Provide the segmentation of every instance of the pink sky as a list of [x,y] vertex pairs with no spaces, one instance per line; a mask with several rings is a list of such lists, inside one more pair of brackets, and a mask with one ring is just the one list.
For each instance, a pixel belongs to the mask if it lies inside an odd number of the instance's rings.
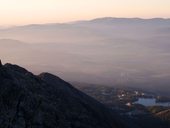
[[38,23],[61,22],[67,22],[77,20],[82,20],[91,19],[99,17],[132,17],[151,18],[158,17],[169,18],[170,16],[170,0],[0,0],[0,25],[16,25],[25,24]]

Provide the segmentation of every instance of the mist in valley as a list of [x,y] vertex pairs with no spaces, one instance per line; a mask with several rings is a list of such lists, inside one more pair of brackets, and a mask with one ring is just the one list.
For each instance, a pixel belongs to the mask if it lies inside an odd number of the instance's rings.
[[135,18],[131,19],[119,18],[101,18],[88,21],[81,21],[59,24],[50,24],[19,26],[3,29],[5,28],[0,28],[0,57],[4,63],[10,62],[11,63],[15,63],[24,67],[32,71],[36,74],[43,72],[48,72],[53,73],[68,81],[73,81],[98,84],[111,85],[119,85],[130,86],[165,92],[169,92],[170,82],[170,19],[141,19]]

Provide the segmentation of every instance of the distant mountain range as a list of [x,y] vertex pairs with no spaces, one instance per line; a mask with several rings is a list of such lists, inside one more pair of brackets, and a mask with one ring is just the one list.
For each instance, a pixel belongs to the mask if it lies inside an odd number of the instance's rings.
[[58,74],[68,81],[89,82],[87,83],[101,84],[133,86],[145,87],[151,89],[169,93],[170,61],[170,19],[157,18],[151,19],[129,18],[115,18],[107,17],[86,21],[79,21],[68,23],[58,24],[60,23],[46,24],[35,24],[23,26],[17,26],[4,29],[0,29],[0,57],[7,62],[17,63],[29,69],[35,73],[39,73],[44,70],[51,72],[57,75]]
[[[49,26],[65,25],[67,24],[69,25],[73,24],[86,23],[120,23],[118,24],[125,23],[136,23],[134,22],[139,23],[154,23],[152,22],[159,23],[165,23],[166,21],[167,25],[169,21],[170,23],[170,18],[152,18],[148,19],[138,18],[124,18],[108,17],[100,17],[102,18],[98,18],[90,20],[83,20],[70,22],[60,23],[54,23],[38,24],[31,24],[20,26],[15,26],[9,27],[7,28],[6,26],[7,29],[19,27],[20,28],[31,27],[29,28],[34,27]],[[1,26],[0,27],[0,28],[4,28],[5,30],[5,27]]]
[[119,18],[109,17],[106,17],[102,18],[97,18],[92,20],[86,21],[79,21],[74,23],[88,23],[86,22],[93,23],[102,23],[107,24],[105,23],[115,24],[113,23],[122,24],[122,23],[124,24],[131,23],[129,24],[139,23],[137,24],[142,23],[149,23],[153,24],[153,22],[156,24],[163,23],[168,22],[166,23],[170,22],[170,20],[168,17],[167,19],[163,18],[154,18],[150,19],[134,18]]

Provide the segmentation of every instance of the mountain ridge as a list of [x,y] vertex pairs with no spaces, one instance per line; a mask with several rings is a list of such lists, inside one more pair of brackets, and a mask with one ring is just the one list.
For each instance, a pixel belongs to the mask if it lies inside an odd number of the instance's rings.
[[49,26],[60,25],[58,26],[67,25],[72,25],[78,23],[88,22],[103,21],[110,21],[114,22],[115,21],[119,21],[119,22],[123,20],[125,20],[125,22],[128,21],[147,21],[145,22],[150,21],[166,21],[170,22],[170,18],[161,18],[157,17],[153,18],[139,18],[137,17],[131,18],[115,17],[98,17],[100,18],[96,18],[88,20],[77,20],[69,22],[57,23],[58,22],[54,23],[50,23],[38,24],[30,24],[14,26],[6,28],[1,28],[0,30],[7,30],[13,28],[11,29],[16,28],[23,28],[28,27],[32,28],[33,27],[38,27],[36,28],[43,26]]
[[57,77],[51,74],[47,73],[40,74],[39,76],[35,76],[30,72],[20,66],[14,65],[8,63],[0,67],[0,109],[0,126],[3,128],[7,127],[12,128],[21,128],[25,127],[28,128],[32,127],[37,128],[42,128],[46,127],[51,128],[91,128],[95,127],[100,128],[122,128],[126,126],[121,122],[123,122],[116,113],[114,114],[108,109],[103,105],[92,98],[88,96],[76,89],[68,83]]

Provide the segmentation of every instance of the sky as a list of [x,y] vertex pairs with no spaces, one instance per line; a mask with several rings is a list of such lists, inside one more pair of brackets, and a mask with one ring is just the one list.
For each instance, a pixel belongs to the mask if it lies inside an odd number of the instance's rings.
[[0,0],[0,26],[5,25],[14,25],[44,23],[67,22],[78,20],[86,20],[101,17],[125,17],[130,18],[128,17],[150,18],[160,17],[165,18],[170,18],[170,0]]

